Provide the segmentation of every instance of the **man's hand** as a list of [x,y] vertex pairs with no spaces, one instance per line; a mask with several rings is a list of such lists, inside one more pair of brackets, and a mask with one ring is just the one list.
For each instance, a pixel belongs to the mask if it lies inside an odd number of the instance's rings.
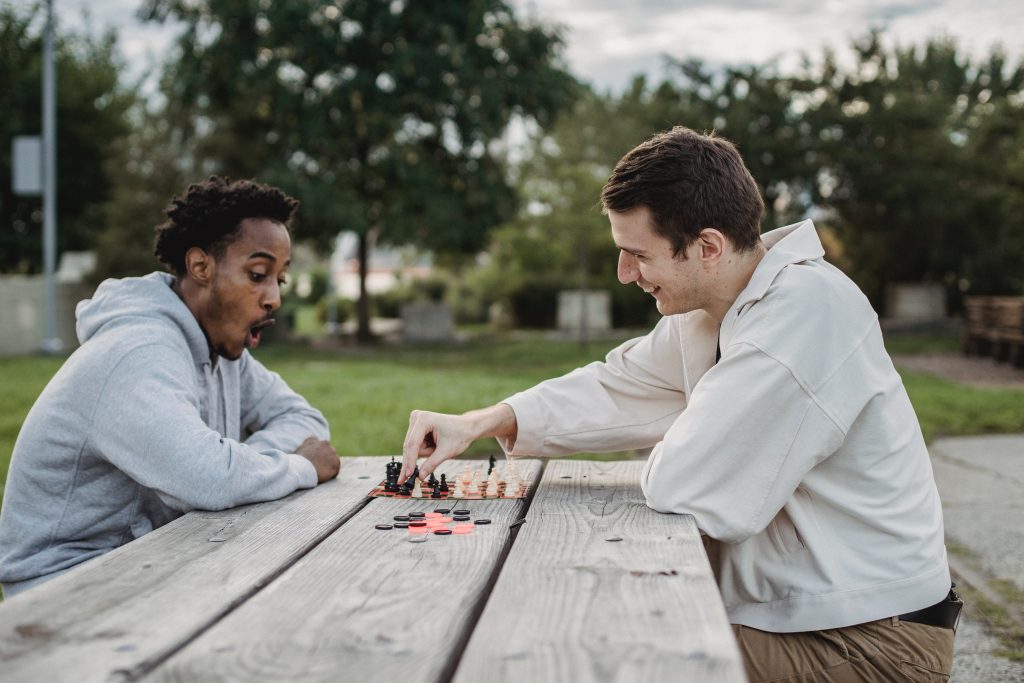
[[311,436],[304,440],[298,447],[295,452],[310,461],[315,467],[319,484],[337,476],[340,470],[340,460],[335,450],[329,442]]
[[469,412],[459,416],[415,410],[410,415],[410,423],[403,446],[403,467],[398,483],[403,483],[414,472],[419,457],[428,457],[427,461],[420,465],[419,476],[424,479],[443,462],[464,452],[474,440],[488,436],[508,437],[514,441],[517,433],[517,421],[513,410],[507,404],[499,404],[490,408]]

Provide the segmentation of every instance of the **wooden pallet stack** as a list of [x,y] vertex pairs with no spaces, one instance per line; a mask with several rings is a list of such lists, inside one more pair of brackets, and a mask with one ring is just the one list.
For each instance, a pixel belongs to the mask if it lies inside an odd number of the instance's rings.
[[962,343],[963,352],[968,355],[989,355],[997,361],[1020,365],[1024,362],[1024,297],[1002,296],[970,296],[965,298],[965,324]]

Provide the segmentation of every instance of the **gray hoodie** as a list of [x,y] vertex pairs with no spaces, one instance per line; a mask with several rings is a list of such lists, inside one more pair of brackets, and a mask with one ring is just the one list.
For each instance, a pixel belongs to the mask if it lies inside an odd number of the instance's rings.
[[137,538],[193,509],[217,510],[248,503],[275,499],[317,484],[315,467],[293,451],[307,436],[329,439],[328,425],[320,413],[246,352],[236,361],[210,357],[209,345],[196,319],[171,288],[172,276],[155,272],[145,277],[104,281],[91,299],[78,303],[77,330],[81,344],[45,388],[27,416],[15,444],[0,517],[0,580],[8,596]]

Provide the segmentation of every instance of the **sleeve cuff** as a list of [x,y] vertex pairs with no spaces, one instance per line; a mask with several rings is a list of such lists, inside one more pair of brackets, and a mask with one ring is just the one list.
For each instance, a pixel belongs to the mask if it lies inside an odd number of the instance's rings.
[[315,467],[310,461],[300,455],[292,453],[288,455],[290,459],[289,465],[289,469],[298,483],[298,488],[306,489],[315,487],[318,483],[318,479]]
[[530,398],[528,392],[519,392],[501,402],[510,406],[515,414],[517,422],[517,437],[514,442],[506,438],[496,439],[508,457],[536,456],[543,456],[543,416],[537,405],[536,401]]

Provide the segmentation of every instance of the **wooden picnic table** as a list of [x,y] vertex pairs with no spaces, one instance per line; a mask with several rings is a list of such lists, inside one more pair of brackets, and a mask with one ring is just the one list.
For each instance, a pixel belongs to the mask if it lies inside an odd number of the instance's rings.
[[[691,516],[658,514],[645,506],[638,485],[641,461],[521,460],[520,470],[532,493],[528,498],[466,501],[473,517],[493,520],[464,536],[429,536],[427,542],[411,543],[405,529],[376,530],[398,514],[439,507],[433,499],[368,498],[367,494],[384,478],[386,457],[345,458],[339,479],[279,500],[216,512],[194,512],[58,578],[0,604],[0,681],[327,681],[530,681],[745,681],[742,665],[698,532]],[[449,461],[439,470],[454,475],[465,461]]]

